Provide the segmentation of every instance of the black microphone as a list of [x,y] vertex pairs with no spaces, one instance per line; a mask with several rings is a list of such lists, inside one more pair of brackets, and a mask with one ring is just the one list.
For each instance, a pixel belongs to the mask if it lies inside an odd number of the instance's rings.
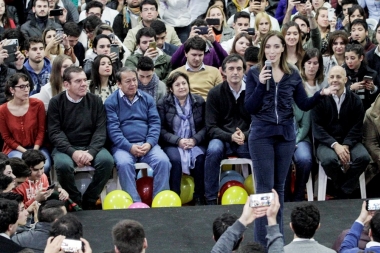
[[[265,62],[266,70],[272,70],[271,62],[270,60],[266,60]],[[269,91],[270,89],[270,79],[266,80],[266,90]]]

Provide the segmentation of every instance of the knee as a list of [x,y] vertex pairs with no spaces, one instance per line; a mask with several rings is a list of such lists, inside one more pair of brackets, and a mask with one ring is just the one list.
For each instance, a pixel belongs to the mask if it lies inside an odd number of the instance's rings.
[[328,157],[325,157],[321,159],[320,160],[322,167],[339,167],[340,165],[340,161],[339,163],[338,157],[326,156]]
[[217,139],[212,139],[214,140],[211,140],[207,149],[206,154],[208,156],[223,156],[224,148],[224,143]]
[[98,160],[95,162],[100,164],[102,168],[107,169],[112,169],[114,165],[114,160],[111,154],[106,150],[101,150],[97,155],[95,159]]
[[74,162],[70,159],[60,159],[59,157],[55,157],[54,160],[54,166],[56,170],[62,173],[70,172],[74,172]]

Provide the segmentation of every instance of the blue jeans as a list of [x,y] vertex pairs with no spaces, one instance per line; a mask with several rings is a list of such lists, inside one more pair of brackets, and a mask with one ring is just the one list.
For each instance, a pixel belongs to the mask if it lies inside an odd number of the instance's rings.
[[[83,195],[83,202],[95,203],[111,175],[112,170],[114,166],[114,162],[112,156],[106,149],[102,148],[97,154],[91,164],[95,169],[92,181]],[[74,162],[71,157],[64,153],[59,152],[57,149],[54,149],[52,153],[54,164],[57,174],[58,180],[63,189],[64,189],[68,192],[71,199],[75,202],[81,202],[81,192],[76,188],[74,174],[76,164]],[[74,147],[75,149],[80,150],[84,150],[84,148]]]
[[[274,136],[266,138],[252,140],[249,137],[249,148],[253,164],[256,187],[256,193],[266,193],[271,192],[272,189],[275,189],[279,196],[281,207],[277,215],[277,221],[279,225],[281,233],[283,233],[283,216],[284,194],[284,190],[285,182],[291,162],[295,147],[295,140],[287,141],[281,136]],[[267,243],[266,238],[266,233],[267,217],[255,219],[254,230],[254,240],[266,247]]]
[[213,200],[217,199],[218,195],[219,188],[219,184],[220,164],[223,158],[227,155],[235,155],[241,158],[246,158],[251,159],[248,148],[248,144],[246,141],[243,145],[239,145],[235,143],[225,143],[218,139],[212,139],[209,144],[207,150],[206,154],[205,167],[205,172],[204,176],[205,180],[205,196],[206,200]]
[[[170,189],[180,195],[181,186],[182,170],[181,159],[180,154],[177,147],[172,146],[164,147],[164,151],[168,156],[172,166],[170,173],[170,179],[169,181],[170,185]],[[189,171],[194,178],[194,182],[195,186],[194,191],[194,198],[200,198],[204,196],[204,177],[205,147],[197,146],[203,150],[204,154],[197,156],[194,168]]]
[[294,188],[294,192],[293,197],[290,190],[290,185],[291,171],[289,171],[288,176],[286,182],[285,199],[288,201],[303,201],[305,198],[305,192],[306,184],[309,178],[310,173],[313,167],[313,155],[312,146],[310,142],[302,141],[298,143],[293,156],[293,160],[296,168],[296,179]]
[[[46,160],[44,166],[44,172],[48,177],[49,175],[51,163],[51,160],[50,155],[47,149],[42,147],[39,148],[41,149],[39,149],[44,156],[45,156]],[[23,153],[17,150],[12,150],[8,155],[9,158],[16,157],[21,159]],[[26,148],[29,149],[33,149],[31,148]]]
[[149,164],[153,171],[153,175],[154,179],[153,184],[153,197],[160,192],[164,190],[169,190],[169,177],[171,166],[169,159],[160,147],[159,145],[155,145],[145,156],[137,158],[129,152],[122,149],[117,148],[113,148],[112,151],[115,160],[120,182],[122,189],[130,194],[134,202],[141,202],[141,199],[137,191],[136,186],[136,176],[135,163],[141,162]]

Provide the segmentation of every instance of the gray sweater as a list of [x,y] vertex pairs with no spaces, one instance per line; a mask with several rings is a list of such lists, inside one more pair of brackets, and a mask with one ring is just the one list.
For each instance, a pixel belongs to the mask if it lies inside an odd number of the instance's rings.
[[336,253],[335,250],[326,247],[313,240],[304,240],[302,241],[293,241],[289,244],[284,247],[284,249],[285,253],[305,253],[303,252],[312,253]]

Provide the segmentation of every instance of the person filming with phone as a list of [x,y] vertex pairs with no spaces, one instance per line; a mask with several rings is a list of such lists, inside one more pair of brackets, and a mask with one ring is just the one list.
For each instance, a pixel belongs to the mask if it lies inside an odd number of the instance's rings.
[[[279,196],[281,207],[284,203],[284,190],[286,177],[291,163],[294,152],[296,135],[295,137],[294,120],[292,105],[293,100],[301,110],[308,111],[320,102],[322,96],[327,96],[336,92],[338,87],[332,86],[318,90],[313,96],[308,97],[303,86],[302,78],[294,65],[287,63],[287,48],[284,36],[280,32],[274,31],[270,31],[264,38],[261,45],[258,57],[260,60],[257,66],[251,68],[247,75],[246,83],[245,108],[251,115],[252,120],[248,140],[250,154],[253,164],[254,171],[256,180],[256,193],[263,193],[270,192],[273,187],[276,190]],[[265,233],[266,220],[261,218],[255,220],[254,233],[256,241],[266,246]],[[282,217],[282,206],[277,216],[281,231],[283,230]]]

